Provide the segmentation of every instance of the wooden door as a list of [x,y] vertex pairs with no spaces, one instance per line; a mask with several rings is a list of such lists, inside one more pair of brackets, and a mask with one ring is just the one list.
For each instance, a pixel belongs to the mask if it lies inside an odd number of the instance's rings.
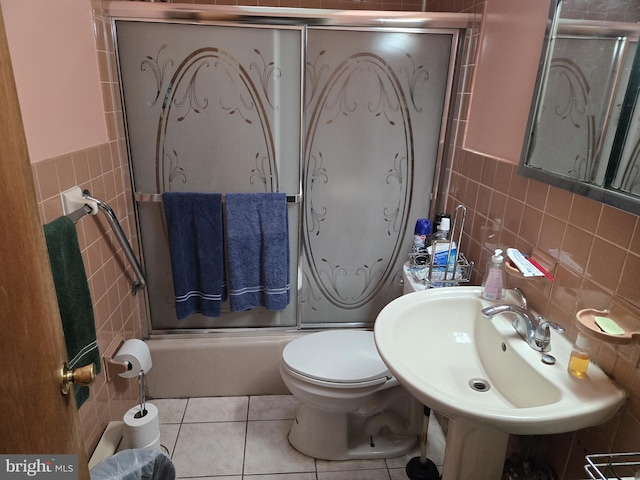
[[62,396],[61,390],[60,367],[67,358],[59,313],[45,243],[43,231],[38,212],[32,175],[10,60],[1,8],[0,9],[0,383],[0,454],[78,454],[79,479],[88,479],[89,475],[79,418],[73,395]]

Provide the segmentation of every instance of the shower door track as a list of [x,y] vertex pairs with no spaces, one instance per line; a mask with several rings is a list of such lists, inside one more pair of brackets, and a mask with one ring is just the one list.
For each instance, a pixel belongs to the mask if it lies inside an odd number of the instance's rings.
[[277,327],[278,326],[264,327],[243,327],[235,328],[225,327],[221,328],[167,329],[156,329],[148,335],[148,338],[193,338],[196,334],[199,338],[212,337],[251,337],[258,333],[265,336],[275,336],[284,334],[305,333],[310,333],[330,329],[350,329],[373,330],[374,323],[356,322],[349,323],[319,323]]
[[468,13],[433,12],[348,10],[310,9],[301,8],[200,5],[154,2],[108,1],[104,3],[105,14],[113,19],[124,20],[142,20],[168,22],[251,24],[258,24],[268,22],[271,26],[284,25],[381,27],[465,29],[479,25],[481,14]]

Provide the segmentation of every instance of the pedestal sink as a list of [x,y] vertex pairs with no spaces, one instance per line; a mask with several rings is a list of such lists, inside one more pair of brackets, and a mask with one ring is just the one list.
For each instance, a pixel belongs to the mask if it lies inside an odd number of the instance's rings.
[[[393,301],[380,312],[375,323],[375,341],[382,359],[403,386],[425,405],[450,418],[442,480],[499,480],[501,476],[509,434],[533,435],[562,433],[600,424],[611,418],[624,402],[625,394],[596,365],[590,364],[587,378],[577,379],[568,374],[567,367],[571,349],[570,340],[552,330],[551,353],[557,361],[552,365],[542,363],[542,354],[534,350],[520,337],[512,326],[513,314],[505,313],[489,319],[482,316],[481,309],[495,303],[480,298],[480,287],[444,287],[408,294]],[[510,290],[504,303],[519,304],[519,298]]]

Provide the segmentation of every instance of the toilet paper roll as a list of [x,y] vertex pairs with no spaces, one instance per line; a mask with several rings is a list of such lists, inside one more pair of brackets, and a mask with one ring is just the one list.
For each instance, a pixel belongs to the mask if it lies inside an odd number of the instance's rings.
[[123,440],[126,448],[159,448],[160,442],[160,436],[159,417],[157,407],[149,402],[145,404],[146,415],[142,416],[136,416],[140,411],[140,405],[135,406],[127,411],[124,416],[124,425]]
[[147,449],[151,449],[155,450],[162,451],[162,447],[160,441],[160,437],[158,436],[154,441],[147,445],[141,448]]
[[126,341],[118,351],[112,360],[119,362],[127,362],[130,368],[126,371],[118,375],[125,378],[130,378],[137,377],[141,369],[144,373],[148,373],[152,366],[150,351],[146,343],[138,339],[131,339]]

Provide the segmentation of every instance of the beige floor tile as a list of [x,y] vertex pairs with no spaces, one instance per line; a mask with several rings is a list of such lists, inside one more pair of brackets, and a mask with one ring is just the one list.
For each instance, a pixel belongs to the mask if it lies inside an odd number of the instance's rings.
[[194,480],[243,480],[243,477],[239,475],[240,476],[229,476],[226,475],[222,476],[215,476],[201,477],[203,476],[195,477],[179,477],[178,475],[177,479],[185,480],[189,479]]
[[[220,397],[152,400],[160,412],[161,428],[161,442],[168,450],[176,466],[178,478],[198,480],[406,480],[405,465],[412,457],[419,456],[419,446],[404,456],[383,460],[361,460],[333,461],[317,460],[298,453],[288,442],[287,436],[300,401],[290,395],[267,395],[246,397]],[[444,457],[445,439],[439,424],[432,415],[429,427],[428,457],[441,469]]]
[[242,475],[245,435],[245,422],[219,422],[217,423],[201,423],[183,424],[180,430],[173,457],[174,462],[178,476],[183,477],[226,475]]
[[244,469],[245,475],[254,474],[268,474],[302,472],[315,472],[315,460],[299,453],[289,444],[287,436],[291,425],[291,420],[276,420],[272,421],[248,421]]
[[[286,473],[284,474],[279,474],[257,475],[246,475],[242,478],[245,480],[316,480],[316,476],[315,473]],[[223,480],[227,480],[226,476]]]
[[154,399],[149,401],[158,408],[160,422],[161,424],[170,423],[181,423],[183,419],[188,399]]
[[387,469],[377,469],[375,470],[357,470],[337,472],[318,472],[317,476],[318,480],[391,480]]
[[160,424],[160,432],[161,446],[165,447],[168,452],[168,456],[171,457],[174,451],[178,435],[180,428],[180,424],[168,423],[170,424]]
[[249,397],[243,396],[241,397],[213,397],[193,398],[189,399],[183,421],[185,423],[219,422],[228,421],[246,421],[248,408]]
[[316,467],[318,472],[344,471],[349,470],[367,470],[386,469],[387,467],[384,459],[373,459],[369,460],[354,460],[336,461],[316,460]]
[[390,479],[393,480],[407,480],[408,477],[404,468],[398,468],[396,469],[389,469]]
[[292,395],[266,395],[264,396],[251,396],[249,403],[249,420],[271,420],[294,419],[297,410],[301,402]]

